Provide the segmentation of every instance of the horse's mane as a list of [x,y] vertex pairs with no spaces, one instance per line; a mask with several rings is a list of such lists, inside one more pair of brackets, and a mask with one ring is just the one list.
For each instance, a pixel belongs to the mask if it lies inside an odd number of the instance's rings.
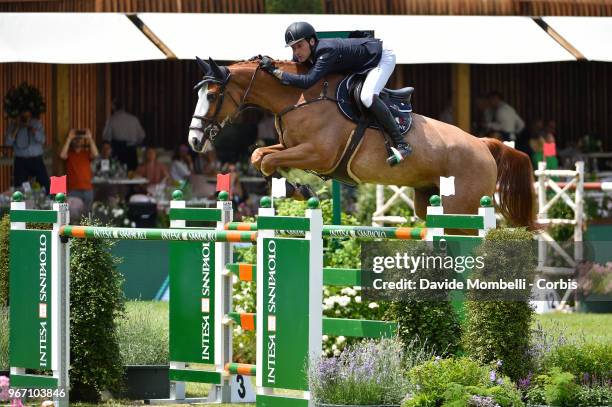
[[[283,60],[274,60],[275,65],[280,68],[287,70],[291,72],[296,72],[303,73],[307,71],[307,68],[293,61]],[[259,63],[262,57],[261,55],[257,55],[247,60],[238,61],[228,66],[229,68],[238,67],[255,68]]]

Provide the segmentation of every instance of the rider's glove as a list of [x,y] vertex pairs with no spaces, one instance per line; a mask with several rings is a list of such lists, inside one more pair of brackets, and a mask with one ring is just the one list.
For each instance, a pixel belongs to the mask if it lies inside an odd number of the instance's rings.
[[273,75],[279,79],[282,79],[282,71],[275,66],[273,60],[269,57],[265,56],[261,59],[260,63],[260,67],[265,71]]

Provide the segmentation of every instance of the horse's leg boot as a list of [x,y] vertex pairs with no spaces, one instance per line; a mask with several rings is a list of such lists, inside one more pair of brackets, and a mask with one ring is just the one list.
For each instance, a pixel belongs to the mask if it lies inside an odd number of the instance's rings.
[[379,97],[378,95],[374,95],[372,105],[369,109],[373,114],[386,133],[390,136],[395,146],[391,148],[392,154],[387,159],[387,163],[392,166],[396,165],[400,162],[412,152],[412,147],[405,141],[393,116],[383,101]]

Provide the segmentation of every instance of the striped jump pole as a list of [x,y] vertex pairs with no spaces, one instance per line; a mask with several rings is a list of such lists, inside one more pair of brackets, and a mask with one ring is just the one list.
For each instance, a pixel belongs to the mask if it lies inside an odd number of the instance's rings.
[[82,226],[73,226],[68,225],[60,227],[60,236],[72,238],[96,238],[120,240],[157,240],[180,241],[209,242],[254,242],[257,238],[257,232],[227,231],[223,230],[169,229],[124,228],[112,227]]
[[[343,225],[323,225],[322,234],[325,237],[350,238],[379,238],[405,240],[424,240],[428,234],[426,228],[396,227],[353,226]],[[242,231],[257,231],[257,222],[231,222],[225,225],[225,230]],[[294,231],[291,234],[299,235],[299,231]]]

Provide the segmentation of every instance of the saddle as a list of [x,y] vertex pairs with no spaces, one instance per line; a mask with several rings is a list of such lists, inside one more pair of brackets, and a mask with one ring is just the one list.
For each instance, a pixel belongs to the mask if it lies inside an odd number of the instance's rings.
[[[376,121],[370,117],[367,111],[361,102],[360,96],[366,74],[352,74],[345,77],[338,85],[336,91],[336,97],[338,106],[341,112],[351,121],[358,123],[362,120],[367,120],[367,127],[380,130],[380,127]],[[378,97],[385,103],[395,118],[400,130],[403,135],[409,131],[412,123],[412,114],[411,98],[414,88],[412,87],[407,87],[397,90],[383,89]]]
[[[363,105],[360,98],[362,87],[367,73],[347,75],[338,85],[336,91],[337,106],[344,116],[358,125],[351,135],[340,160],[331,172],[323,175],[319,174],[324,179],[333,178],[347,185],[354,186],[361,181],[350,172],[351,161],[363,138],[366,128],[378,129],[383,135],[388,155],[391,154],[390,139]],[[414,88],[406,87],[399,90],[383,89],[379,96],[387,106],[394,117],[402,134],[406,134],[410,130],[412,123],[412,114],[411,98]]]

